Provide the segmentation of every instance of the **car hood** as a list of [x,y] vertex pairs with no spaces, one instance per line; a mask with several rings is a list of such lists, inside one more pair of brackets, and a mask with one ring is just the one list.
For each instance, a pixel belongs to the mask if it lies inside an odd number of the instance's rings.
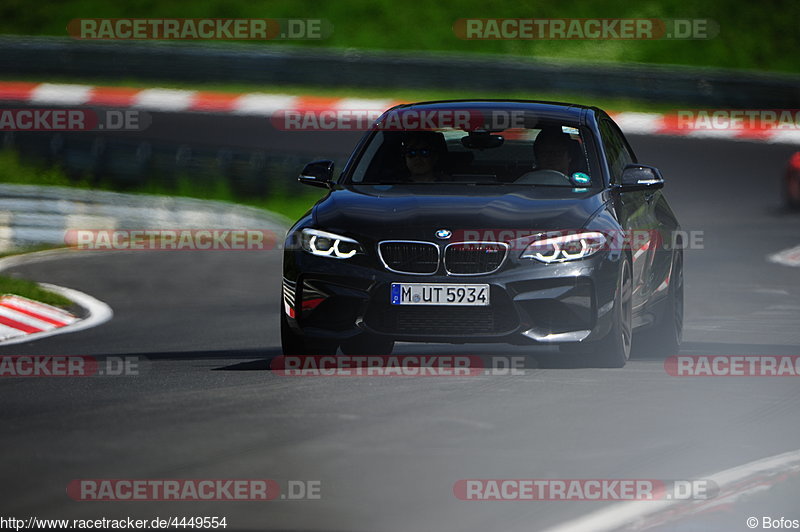
[[475,185],[365,185],[338,187],[314,207],[314,220],[317,227],[328,230],[363,235],[377,239],[412,238],[433,239],[435,230],[446,229],[455,232],[463,230],[569,230],[582,228],[588,220],[606,202],[606,195],[597,189],[582,189],[566,187],[551,187]]

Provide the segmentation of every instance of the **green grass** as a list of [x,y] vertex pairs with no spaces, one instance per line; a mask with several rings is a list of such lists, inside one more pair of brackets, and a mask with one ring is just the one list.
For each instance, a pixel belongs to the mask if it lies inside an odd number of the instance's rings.
[[[399,3],[395,0],[195,0],[128,0],[124,2],[107,2],[100,0],[71,0],[53,1],[5,0],[0,6],[0,33],[66,36],[66,25],[73,18],[151,17],[302,18],[325,19],[335,28],[329,39],[315,41],[263,42],[264,47],[293,46],[369,49],[461,52],[487,54],[510,54],[534,58],[552,58],[588,62],[637,62],[800,72],[800,63],[797,59],[800,42],[797,21],[800,17],[800,4],[795,0],[774,0],[768,3],[709,0],[702,2],[686,2],[682,0],[650,0],[638,3],[625,0],[573,0],[567,3],[560,0],[467,0],[418,3]],[[489,40],[471,41],[459,39],[453,33],[453,23],[460,18],[496,18],[501,17],[528,18],[710,18],[719,24],[720,32],[716,38],[705,40],[564,41]]]
[[40,287],[34,282],[26,280],[0,275],[0,295],[12,294],[24,297],[47,304],[63,308],[68,308],[73,304],[70,300],[62,296],[46,290]]
[[120,189],[105,181],[92,182],[87,178],[74,180],[57,167],[43,167],[23,162],[15,151],[6,149],[0,152],[0,183],[73,187],[77,188],[116,191],[138,194],[150,194],[189,197],[203,199],[232,202],[251,206],[271,211],[282,215],[292,220],[299,218],[323,195],[324,191],[308,187],[308,191],[300,195],[277,191],[266,198],[241,197],[234,193],[223,176],[215,176],[202,180],[192,179],[187,176],[178,178],[173,186],[168,186],[156,180],[131,188]]
[[31,245],[2,252],[0,252],[0,258],[6,257],[14,255],[44,251],[64,248],[65,246],[61,245],[49,244],[38,244],[34,245]]
[[20,160],[16,152],[7,149],[0,151],[0,183],[26,184],[30,184],[50,186],[73,186],[77,187],[88,188],[88,183],[70,180],[67,176],[56,167],[47,168],[24,164]]

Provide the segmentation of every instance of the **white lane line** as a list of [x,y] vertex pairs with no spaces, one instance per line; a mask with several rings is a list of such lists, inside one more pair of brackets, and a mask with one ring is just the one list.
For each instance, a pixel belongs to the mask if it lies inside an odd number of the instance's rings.
[[786,249],[774,254],[767,256],[767,261],[780,264],[787,266],[800,267],[800,245],[787,249]]
[[[588,530],[595,532],[610,531],[635,524],[637,528],[645,528],[649,525],[646,519],[652,519],[666,510],[672,510],[677,505],[686,505],[690,511],[681,515],[684,516],[691,513],[691,504],[699,501],[683,501],[674,499],[655,501],[633,501],[615,504],[571,521],[549,528],[544,532],[582,532]],[[766,474],[778,474],[783,472],[800,470],[800,449],[750,462],[746,464],[701,477],[716,483],[719,488],[719,498],[734,496],[741,492],[726,494],[726,490],[736,489],[736,485],[744,481],[757,479]],[[709,503],[714,501],[711,499],[703,502]]]

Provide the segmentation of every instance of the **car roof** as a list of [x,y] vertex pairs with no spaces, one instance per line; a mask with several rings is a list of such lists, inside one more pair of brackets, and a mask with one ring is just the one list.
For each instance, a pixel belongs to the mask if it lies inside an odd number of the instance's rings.
[[472,108],[483,110],[512,110],[533,112],[547,118],[556,120],[561,119],[585,124],[585,119],[588,114],[601,113],[603,112],[597,107],[561,102],[530,100],[498,99],[463,99],[461,100],[443,100],[419,102],[397,105],[389,110],[408,110],[412,109],[429,110],[440,110]]

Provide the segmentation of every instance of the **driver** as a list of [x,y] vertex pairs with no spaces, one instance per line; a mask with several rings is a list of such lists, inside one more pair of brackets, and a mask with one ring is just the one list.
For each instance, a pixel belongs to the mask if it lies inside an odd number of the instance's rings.
[[534,170],[527,172],[514,181],[520,184],[549,185],[566,185],[572,183],[567,175],[569,171],[571,162],[571,147],[573,142],[570,136],[562,131],[560,126],[546,126],[541,129],[533,143],[533,148],[536,166]]
[[534,154],[537,166],[535,170],[554,170],[566,175],[568,174],[571,162],[570,149],[572,141],[569,135],[561,131],[561,127],[544,127],[537,136],[533,145]]

